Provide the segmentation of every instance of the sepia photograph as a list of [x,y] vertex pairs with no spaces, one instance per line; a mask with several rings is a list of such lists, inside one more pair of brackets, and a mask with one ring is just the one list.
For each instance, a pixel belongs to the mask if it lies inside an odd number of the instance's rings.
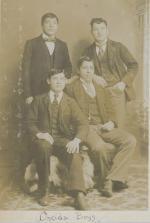
[[[144,0],[17,0],[0,0],[0,222],[4,223],[31,222],[57,223],[64,222],[77,223],[91,222],[95,223],[112,222],[150,222],[149,205],[149,144],[148,140],[149,136],[149,50],[150,46],[149,41],[150,25],[149,20],[150,0]],[[26,219],[27,215],[32,217]]]

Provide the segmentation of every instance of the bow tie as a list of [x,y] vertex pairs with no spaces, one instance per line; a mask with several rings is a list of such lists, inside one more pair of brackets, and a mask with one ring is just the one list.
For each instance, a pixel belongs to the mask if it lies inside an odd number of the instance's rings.
[[56,39],[54,39],[43,37],[45,38],[43,38],[45,42],[51,42],[55,43],[56,41]]

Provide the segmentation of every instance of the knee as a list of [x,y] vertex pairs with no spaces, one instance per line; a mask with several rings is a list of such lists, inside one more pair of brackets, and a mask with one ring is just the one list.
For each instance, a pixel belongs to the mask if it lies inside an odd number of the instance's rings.
[[46,141],[44,140],[38,140],[37,144],[36,142],[36,146],[37,148],[36,149],[41,153],[43,154],[48,153],[51,151],[52,145]]
[[129,147],[130,145],[130,149],[131,153],[134,153],[136,145],[136,138],[131,134],[130,133],[127,140],[128,142]]
[[128,139],[128,143],[132,146],[135,147],[136,145],[136,138],[132,135],[130,134]]

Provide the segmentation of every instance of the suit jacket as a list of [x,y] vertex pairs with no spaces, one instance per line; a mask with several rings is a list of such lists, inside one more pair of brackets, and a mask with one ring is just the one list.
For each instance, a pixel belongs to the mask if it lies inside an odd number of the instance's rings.
[[[113,73],[117,73],[121,81],[125,82],[126,83],[126,87],[125,91],[127,99],[127,100],[131,100],[135,98],[135,94],[134,89],[132,84],[138,70],[138,65],[136,61],[125,46],[121,43],[110,40],[109,39],[107,43],[108,57],[108,63],[110,71],[112,74],[113,76]],[[98,59],[95,48],[95,43],[94,43],[91,45],[85,50],[84,55],[85,55],[93,59],[95,67],[95,72],[97,75],[101,75],[100,65]]]
[[[61,135],[62,136],[70,139],[76,137],[80,139],[85,142],[88,131],[88,123],[84,115],[81,111],[75,100],[71,98],[67,95],[64,93],[61,101],[59,105],[58,124]],[[27,123],[28,131],[32,139],[34,139],[35,138],[37,133],[40,132],[47,132],[51,134],[51,109],[50,107],[51,105],[48,93],[42,95],[36,96],[31,105],[28,112],[27,119]]]
[[[88,105],[87,96],[80,80],[79,78],[72,83],[67,85],[65,91],[68,95],[75,99],[80,108],[85,115],[88,121],[88,114],[89,116],[88,109]],[[94,83],[95,88],[96,92],[96,98],[99,114],[101,119],[104,125],[108,120],[109,122],[107,111],[106,113],[105,96],[105,90],[101,87]]]
[[24,89],[25,97],[33,96],[44,93],[48,91],[48,87],[46,83],[46,77],[48,73],[52,68],[63,69],[67,77],[70,77],[72,70],[72,68],[66,43],[58,39],[56,39],[54,52],[53,61],[53,67],[51,67],[50,59],[50,55],[47,47],[42,37],[42,35],[39,36],[33,39],[26,42],[24,52],[22,65],[23,73],[23,77]]

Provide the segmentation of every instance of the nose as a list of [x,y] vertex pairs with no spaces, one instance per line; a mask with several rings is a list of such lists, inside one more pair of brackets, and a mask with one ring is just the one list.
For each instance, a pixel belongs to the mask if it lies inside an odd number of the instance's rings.
[[90,69],[87,69],[87,70],[88,75],[91,71]]

